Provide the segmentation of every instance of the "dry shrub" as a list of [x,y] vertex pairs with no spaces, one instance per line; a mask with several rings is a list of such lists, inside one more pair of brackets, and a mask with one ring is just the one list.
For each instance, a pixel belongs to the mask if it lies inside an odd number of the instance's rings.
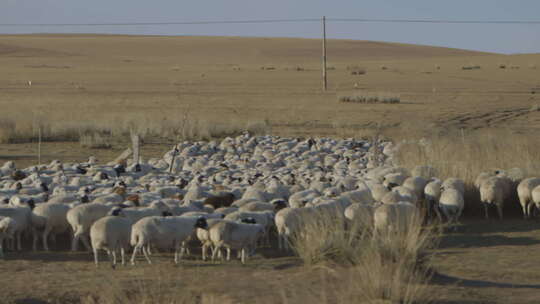
[[[428,283],[430,279],[431,259],[430,249],[434,248],[438,243],[439,232],[432,228],[422,227],[420,217],[413,217],[404,231],[386,231],[378,232],[375,237],[369,226],[361,223],[347,223],[343,217],[326,212],[315,212],[302,220],[302,229],[292,237],[291,244],[296,254],[308,265],[331,265],[336,271],[324,271],[321,280],[331,287],[325,290],[318,285],[312,297],[326,300],[321,303],[408,303],[429,302],[434,296],[428,292]],[[306,297],[302,292],[301,283],[291,283],[297,294],[292,297]],[[335,302],[327,299],[337,299]]]
[[80,139],[80,143],[81,147],[85,148],[96,149],[108,149],[112,148],[112,141],[110,137],[105,136],[98,133],[93,133],[95,134],[81,135]]
[[369,92],[356,92],[351,95],[344,95],[338,96],[338,102],[361,103],[365,103],[369,104],[382,103],[395,104],[400,103],[400,96],[396,94],[381,92],[375,92],[377,93]]
[[481,66],[477,65],[465,65],[467,66],[462,66],[462,70],[472,70],[481,69]]
[[356,65],[348,65],[346,68],[346,70],[350,72],[351,75],[363,75],[367,74],[367,69],[363,67]]
[[142,139],[150,139],[154,141],[162,139],[169,140],[197,140],[221,138],[228,136],[235,136],[247,130],[256,134],[267,133],[270,129],[270,123],[266,120],[245,122],[239,121],[210,121],[193,118],[188,109],[179,113],[166,113],[161,116],[138,114],[124,115],[120,117],[102,115],[99,120],[86,121],[74,115],[66,115],[74,120],[58,119],[46,114],[37,114],[28,117],[24,115],[20,116],[0,118],[0,143],[14,143],[37,142],[40,131],[42,141],[57,142],[80,142],[82,146],[88,147],[97,146],[104,148],[111,145],[104,145],[105,141],[116,141],[120,142],[128,140],[131,133],[138,133]]

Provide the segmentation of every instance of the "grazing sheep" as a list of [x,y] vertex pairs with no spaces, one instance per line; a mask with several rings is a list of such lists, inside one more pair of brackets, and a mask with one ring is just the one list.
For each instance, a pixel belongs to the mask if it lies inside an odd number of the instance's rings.
[[49,233],[56,239],[56,235],[64,233],[70,228],[70,226],[67,220],[67,214],[70,209],[69,205],[53,203],[38,204],[32,211],[31,220],[34,238],[33,239],[33,250],[37,251],[38,231],[42,231],[43,248],[45,251],[49,251],[48,242]]
[[398,203],[396,204],[384,204],[375,209],[373,218],[374,226],[374,235],[382,232],[389,233],[406,233],[410,226],[418,216],[418,211],[417,207],[409,203]]
[[349,220],[352,225],[358,225],[358,227],[369,228],[373,227],[373,218],[375,207],[374,205],[352,204],[345,209],[344,213],[345,217]]
[[31,208],[27,206],[19,207],[0,205],[0,216],[9,217],[15,220],[15,227],[13,231],[13,236],[17,242],[16,246],[18,251],[21,251],[22,249],[21,239],[23,232],[30,228],[31,220]]
[[522,208],[524,217],[526,219],[531,217],[531,213],[533,208],[532,199],[532,192],[536,187],[540,185],[540,178],[528,178],[523,180],[518,184],[517,189],[517,193],[519,198],[520,204]]
[[249,253],[254,248],[258,239],[264,235],[264,227],[259,224],[249,224],[226,221],[222,221],[215,224],[209,231],[210,239],[215,248],[212,257],[213,261],[222,247],[225,247],[227,251],[227,261],[231,260],[230,259],[231,248],[241,251],[241,260],[242,264],[245,264],[246,258],[246,249]]
[[71,249],[73,251],[77,251],[79,240],[82,240],[83,244],[87,250],[90,250],[89,235],[90,229],[93,223],[99,219],[107,215],[107,214],[112,208],[112,206],[105,205],[98,203],[90,203],[77,206],[69,210],[66,216],[67,220],[71,227],[74,234]]
[[16,225],[16,221],[13,219],[9,217],[0,216],[0,258],[4,259],[4,253],[3,248],[4,240],[10,239],[13,238],[15,232],[17,228]]
[[446,189],[453,188],[457,190],[463,195],[465,195],[465,184],[463,181],[463,180],[456,178],[447,178],[442,184],[441,188]]
[[464,207],[464,199],[462,194],[459,190],[452,188],[448,188],[443,190],[440,196],[438,205],[441,212],[446,218],[449,223],[457,223],[463,211]]
[[161,249],[174,249],[175,254],[173,259],[176,265],[184,254],[185,248],[185,241],[192,235],[196,228],[208,229],[207,219],[203,218],[191,217],[167,216],[169,217],[147,217],[142,219],[133,225],[131,236],[131,245],[135,247],[133,253],[130,264],[134,265],[136,255],[142,251],[149,264],[152,263],[148,255],[147,249],[150,244]]
[[491,176],[483,181],[480,187],[480,197],[481,201],[484,205],[486,219],[489,219],[488,207],[492,204],[496,206],[498,214],[500,219],[503,219],[503,208],[506,197],[505,196],[505,184],[506,180],[502,178],[495,176]]
[[205,205],[210,205],[216,209],[224,207],[230,207],[234,201],[235,197],[233,193],[226,192],[228,193],[224,193],[206,198],[203,203]]
[[433,219],[436,214],[440,219],[440,214],[438,211],[438,205],[441,193],[442,182],[437,179],[430,182],[425,186],[424,191],[424,195],[425,203],[424,207],[425,209],[427,219]]
[[208,229],[204,229],[198,228],[196,229],[196,233],[197,239],[201,242],[202,256],[202,261],[206,261],[207,254],[207,250],[209,247],[212,248],[212,252],[214,251],[210,237],[209,232],[210,229],[216,224],[224,220],[222,219],[208,219],[207,222],[208,225]]
[[289,250],[289,239],[295,235],[299,230],[302,227],[304,218],[309,216],[312,211],[312,208],[293,208],[292,207],[283,209],[276,213],[274,220],[278,234],[278,250]]
[[123,217],[121,208],[116,208],[111,211],[110,215],[101,218],[92,224],[90,231],[90,235],[96,268],[98,265],[98,250],[106,250],[113,269],[116,267],[117,260],[116,255],[117,251],[120,251],[122,265],[125,265],[125,252],[129,247],[130,237],[132,224],[131,221]]

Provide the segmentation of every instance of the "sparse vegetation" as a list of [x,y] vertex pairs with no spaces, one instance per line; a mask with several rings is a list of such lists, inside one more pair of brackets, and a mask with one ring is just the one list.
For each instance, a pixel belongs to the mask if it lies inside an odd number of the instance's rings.
[[374,93],[358,91],[351,95],[344,95],[338,96],[338,101],[348,103],[361,103],[374,104],[378,103],[391,104],[395,104],[400,103],[401,99],[399,95],[388,93]]
[[347,71],[349,71],[351,75],[364,75],[367,73],[367,69],[366,68],[355,65],[350,65],[346,67]]
[[465,65],[467,66],[462,66],[462,70],[476,70],[481,69],[481,66],[477,65]]
[[371,229],[366,229],[365,223],[353,222],[346,222],[344,218],[328,212],[317,212],[304,219],[302,228],[291,240],[292,247],[306,265],[330,264],[345,268],[339,271],[345,271],[350,279],[335,286],[342,286],[332,291],[337,295],[341,295],[343,299],[337,303],[375,303],[379,301],[389,301],[393,303],[413,303],[424,302],[434,297],[428,292],[427,283],[430,278],[431,257],[428,251],[436,246],[438,233],[431,228],[422,228],[421,221],[419,217],[411,221],[410,225],[406,231],[378,232],[374,238]]

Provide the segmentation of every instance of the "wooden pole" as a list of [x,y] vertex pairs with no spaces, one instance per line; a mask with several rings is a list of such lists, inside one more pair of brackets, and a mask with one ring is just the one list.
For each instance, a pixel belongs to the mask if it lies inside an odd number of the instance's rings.
[[322,69],[323,87],[323,91],[327,91],[327,80],[326,61],[327,61],[326,54],[326,19],[324,15],[322,18],[322,29],[323,33],[322,50]]
[[38,165],[42,164],[41,163],[41,147],[42,135],[41,126],[39,126],[38,129]]

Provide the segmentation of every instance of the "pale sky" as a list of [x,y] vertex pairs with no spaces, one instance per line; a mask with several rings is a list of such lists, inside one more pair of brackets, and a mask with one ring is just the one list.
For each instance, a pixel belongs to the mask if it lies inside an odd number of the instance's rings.
[[[353,0],[199,0],[86,0],[0,0],[0,24],[19,23],[108,23],[240,20],[318,18],[324,15],[330,18],[426,19],[475,20],[512,20],[535,21],[540,20],[540,0],[534,0],[388,0],[369,1]],[[340,38],[424,44],[505,53],[540,53],[540,25],[430,24],[336,23],[327,23],[327,34],[329,38]],[[266,24],[188,25],[63,27],[42,26],[38,27],[12,27],[0,26],[0,33],[115,33],[130,34],[231,36],[320,37],[320,25],[316,23],[273,23]]]

